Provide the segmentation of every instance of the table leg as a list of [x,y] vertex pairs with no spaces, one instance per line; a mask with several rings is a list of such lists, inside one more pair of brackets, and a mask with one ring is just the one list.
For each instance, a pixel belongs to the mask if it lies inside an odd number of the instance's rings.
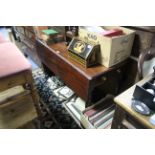
[[42,63],[42,66],[45,73],[46,74],[49,76],[54,76],[54,74],[47,66]]
[[123,120],[125,116],[125,112],[117,105],[116,104],[116,108],[113,120],[112,125],[112,127],[110,128],[115,129],[120,129],[121,127],[122,120]]

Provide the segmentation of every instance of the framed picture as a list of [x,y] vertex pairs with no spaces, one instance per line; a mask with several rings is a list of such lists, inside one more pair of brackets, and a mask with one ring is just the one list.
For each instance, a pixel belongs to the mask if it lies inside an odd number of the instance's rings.
[[66,86],[63,87],[63,88],[58,91],[58,94],[63,96],[64,97],[68,99],[69,98],[73,96],[74,94],[74,93],[71,89]]

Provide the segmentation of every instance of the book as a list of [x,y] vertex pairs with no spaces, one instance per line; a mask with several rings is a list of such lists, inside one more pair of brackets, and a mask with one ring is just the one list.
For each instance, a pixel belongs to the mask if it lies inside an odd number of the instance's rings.
[[100,33],[104,36],[109,37],[114,37],[119,35],[123,35],[123,31],[120,29],[112,29],[110,30],[105,30],[107,31]]
[[105,115],[105,117],[103,117],[97,121],[92,124],[97,128],[100,126],[113,117],[114,113],[114,110],[112,110],[112,111]]
[[55,35],[59,33],[53,29],[45,29],[47,30],[42,30],[43,33],[47,35]]
[[83,114],[88,118],[96,114],[106,108],[106,107],[111,105],[112,103],[113,105],[113,97],[110,95],[108,95],[104,98],[103,98],[95,104],[87,108],[83,111]]
[[107,129],[111,128],[111,124],[112,124],[113,117],[111,117],[106,121],[100,125],[98,126],[94,126],[82,113],[81,116],[81,120],[80,120],[82,125],[86,128],[89,129]]
[[112,125],[113,118],[111,118],[104,123],[97,128],[99,129],[110,129],[111,127],[111,123]]
[[84,115],[86,115],[88,117],[92,117],[93,116],[102,110],[107,106],[109,105],[107,104],[101,104],[97,105],[91,109],[86,110],[84,113]]
[[114,110],[114,105],[110,105],[109,107],[109,104],[106,108],[99,112],[95,115],[92,116],[88,118],[91,123],[93,123],[104,117],[110,112],[113,110]]
[[81,114],[81,119],[80,117],[81,124],[82,124],[84,128],[89,129],[95,129],[95,128],[89,121],[85,116],[86,115]]

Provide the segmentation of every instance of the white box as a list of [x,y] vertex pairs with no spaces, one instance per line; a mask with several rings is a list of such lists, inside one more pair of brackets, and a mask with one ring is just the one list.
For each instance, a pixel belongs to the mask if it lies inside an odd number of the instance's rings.
[[135,31],[125,28],[121,27],[111,26],[105,26],[101,28],[108,30],[113,29],[119,29],[123,30],[124,35],[121,35],[113,37],[107,37],[100,34],[96,32],[88,31],[87,27],[79,27],[79,38],[83,39],[82,40],[94,43],[100,44],[100,48],[101,52],[98,59],[99,63],[105,66],[106,67],[110,67],[124,60],[130,56],[133,43],[135,34]]

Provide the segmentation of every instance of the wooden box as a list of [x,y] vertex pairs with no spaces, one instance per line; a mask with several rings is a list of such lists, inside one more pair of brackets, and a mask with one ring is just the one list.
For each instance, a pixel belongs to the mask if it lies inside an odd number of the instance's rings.
[[98,63],[99,62],[97,62],[100,50],[100,46],[95,44],[91,44],[87,42],[85,42],[77,38],[73,38],[70,44],[69,45],[68,50],[69,56],[75,60],[75,61],[79,63],[83,66],[87,68],[88,67],[89,67]]

